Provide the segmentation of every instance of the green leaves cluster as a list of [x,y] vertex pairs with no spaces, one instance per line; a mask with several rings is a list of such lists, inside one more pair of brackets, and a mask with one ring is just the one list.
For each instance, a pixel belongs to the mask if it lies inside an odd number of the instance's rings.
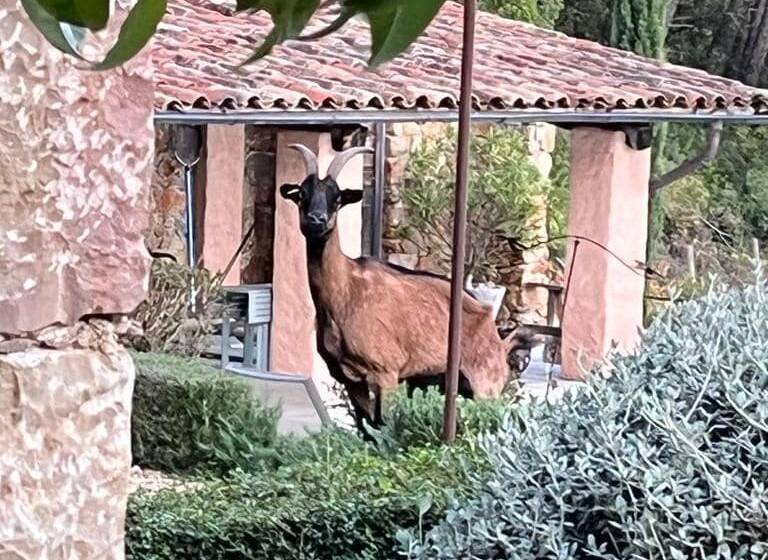
[[480,490],[474,499],[451,508],[442,524],[421,541],[415,534],[410,545],[410,557],[425,559],[473,558],[564,559],[765,559],[768,551],[768,293],[762,281],[745,290],[711,289],[702,299],[688,302],[662,315],[651,327],[637,356],[615,358],[610,374],[598,375],[587,388],[555,405],[525,408],[498,433],[485,441],[492,465],[491,475],[478,477]]
[[[107,26],[110,16],[110,0],[22,0],[22,5],[35,26],[53,46],[65,53],[84,60],[64,30],[66,26],[73,26],[81,30],[100,31]],[[166,10],[166,0],[137,0],[122,24],[117,40],[102,61],[90,64],[93,70],[107,70],[121,65],[139,53],[153,35]]]
[[[369,22],[372,40],[370,65],[375,66],[396,57],[418,38],[437,13],[445,0],[421,0],[414,2],[407,0],[338,0],[339,12],[337,19],[325,29],[307,36],[302,36],[302,32],[321,5],[320,0],[237,0],[237,11],[267,11],[274,22],[273,28],[260,45],[242,64],[247,64],[265,56],[277,45],[288,39],[314,40],[337,30],[353,17],[362,14]],[[53,46],[67,54],[83,59],[61,27],[68,25],[93,32],[101,30],[108,25],[110,14],[110,0],[21,0],[31,21]],[[103,70],[119,66],[137,54],[150,40],[166,11],[166,0],[138,0],[123,23],[116,43],[103,60],[91,65],[92,69]]]
[[[468,194],[467,271],[479,280],[498,280],[497,264],[503,262],[510,250],[507,240],[512,239],[528,244],[538,241],[531,232],[531,219],[547,205],[546,198],[552,184],[542,178],[538,170],[529,159],[527,136],[519,129],[498,126],[483,131],[473,137],[470,173],[470,189]],[[401,235],[419,245],[423,255],[434,256],[442,270],[449,270],[455,170],[455,134],[453,130],[444,137],[427,141],[412,155],[408,165],[406,181],[400,192],[406,211],[406,225]]]
[[479,7],[484,10],[495,13],[503,17],[507,18],[531,23],[545,27],[552,28],[555,24],[562,9],[564,4],[564,0],[479,0]]
[[130,497],[126,528],[126,553],[133,560],[188,560],[224,558],[255,558],[337,560],[389,560],[397,557],[398,535],[404,529],[427,531],[453,498],[467,497],[469,473],[483,470],[485,462],[482,452],[476,449],[474,455],[462,447],[442,448],[420,448],[395,456],[379,454],[362,443],[355,453],[337,456],[332,435],[326,451],[320,446],[321,460],[288,466],[265,474],[234,472],[224,479],[205,481],[186,490],[141,491]]
[[[442,515],[451,500],[470,497],[469,475],[488,468],[486,453],[476,445],[478,434],[501,424],[507,406],[503,401],[462,403],[462,440],[453,447],[441,447],[439,438],[443,400],[437,393],[420,394],[411,402],[401,393],[391,401],[386,417],[394,423],[378,434],[378,445],[368,444],[355,434],[341,429],[330,429],[303,437],[283,436],[270,443],[275,459],[266,463],[251,454],[238,454],[239,444],[225,446],[224,453],[211,457],[206,449],[220,449],[223,440],[264,442],[273,432],[262,428],[272,422],[269,413],[251,414],[240,393],[221,386],[222,379],[210,380],[200,392],[186,382],[174,381],[166,398],[147,391],[147,370],[166,369],[168,360],[153,355],[140,358],[141,370],[134,409],[134,424],[142,435],[141,446],[134,445],[140,464],[152,459],[155,467],[205,474],[205,478],[192,478],[193,484],[161,491],[140,491],[130,498],[127,525],[127,554],[134,560],[233,558],[394,559],[400,538],[412,529],[418,533],[428,530]],[[218,430],[223,421],[242,432],[241,436]],[[199,377],[197,362],[184,362],[193,367],[184,376]],[[205,446],[196,442],[209,433]],[[192,460],[201,461],[196,468],[190,468]],[[236,404],[225,402],[225,395]]]
[[133,462],[139,466],[176,474],[192,473],[223,474],[238,468],[249,470],[267,469],[278,461],[275,449],[280,410],[255,401],[247,382],[221,372],[199,360],[160,354],[134,353],[133,357],[137,370],[133,399],[132,428]]

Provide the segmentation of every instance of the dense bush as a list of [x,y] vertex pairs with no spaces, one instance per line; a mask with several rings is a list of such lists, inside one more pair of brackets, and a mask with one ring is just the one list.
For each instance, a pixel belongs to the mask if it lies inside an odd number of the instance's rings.
[[[184,490],[169,489],[154,493],[141,491],[130,498],[127,525],[127,550],[129,558],[135,560],[252,558],[257,559],[392,559],[398,544],[396,536],[403,528],[425,531],[443,513],[449,498],[467,497],[469,473],[485,469],[485,454],[477,448],[465,445],[445,448],[430,447],[414,449],[405,454],[382,455],[358,439],[357,450],[351,450],[349,436],[329,433],[312,436],[312,454],[300,454],[300,462],[269,473],[253,474],[235,473],[225,480],[207,481]],[[313,454],[317,459],[306,462]]]
[[[493,127],[474,136],[472,145],[471,186],[468,195],[467,265],[466,272],[478,280],[499,280],[499,268],[508,267],[510,249],[507,239],[512,238],[527,243],[535,241],[530,225],[531,219],[539,213],[549,186],[530,159],[527,137],[520,128]],[[452,131],[445,137],[425,142],[409,159],[406,182],[400,191],[407,217],[401,235],[418,247],[422,256],[429,256],[439,271],[446,272],[450,270],[453,199],[452,191],[455,178],[455,161],[451,154],[455,154],[456,134]]]
[[743,291],[713,290],[700,300],[687,303],[661,316],[650,329],[638,356],[616,358],[610,379],[597,379],[584,390],[554,406],[525,408],[497,434],[486,439],[492,474],[482,479],[477,497],[451,509],[443,523],[420,542],[416,535],[409,551],[412,558],[621,559],[765,559],[768,551],[768,295],[763,284]]
[[[468,498],[470,475],[487,469],[486,453],[477,445],[477,437],[482,431],[495,429],[501,424],[509,401],[464,401],[460,403],[460,444],[443,448],[439,443],[444,398],[435,391],[416,392],[411,400],[401,390],[388,404],[386,414],[387,425],[376,434],[376,444],[367,443],[354,432],[336,428],[302,436],[275,437],[270,411],[255,407],[256,418],[248,412],[238,391],[212,383],[225,381],[195,361],[153,356],[138,356],[141,384],[138,398],[153,404],[138,405],[140,418],[146,456],[155,460],[153,466],[187,471],[189,465],[205,464],[208,469],[205,479],[195,478],[186,487],[135,493],[129,503],[127,550],[133,560],[244,558],[306,559],[393,559],[400,535],[408,531],[425,532],[442,515],[451,499]],[[198,419],[188,420],[190,409],[196,419],[201,409],[188,397],[204,398],[200,391],[217,392],[223,397],[226,389],[230,403],[239,402],[246,422],[256,425],[255,435],[248,424],[234,422],[234,409],[222,409],[219,396],[203,408],[207,412],[226,415],[226,438],[238,442],[250,432],[259,444],[256,462],[237,452],[239,445],[211,456],[206,451],[219,448],[221,434],[211,433],[211,440],[199,444],[194,434],[199,433]],[[182,370],[188,366],[191,377],[204,379],[196,387],[182,382],[174,372],[168,388],[164,380],[161,398],[153,398],[146,381],[169,376],[167,370]],[[172,424],[172,430],[157,429],[158,422]],[[214,427],[220,420],[208,415],[205,421]],[[241,434],[230,433],[229,426],[236,425]],[[270,462],[258,462],[269,451]],[[222,476],[210,477],[211,467]],[[169,407],[163,414],[157,408]]]
[[503,17],[520,21],[523,21],[546,27],[553,27],[563,7],[563,0],[480,0],[479,5],[480,9],[487,11],[493,12]]
[[[406,395],[405,387],[400,387],[391,404],[384,411],[384,424],[375,435],[379,450],[392,452],[431,445],[440,445],[441,441],[444,409],[444,397],[436,388],[431,388],[427,391],[416,390],[410,398]],[[468,400],[458,397],[457,436],[471,439],[485,432],[494,432],[499,428],[511,402],[505,398],[494,400]]]
[[140,466],[174,473],[206,472],[223,473],[236,468],[247,470],[258,469],[264,460],[276,460],[274,446],[277,435],[276,428],[280,413],[278,409],[266,406],[255,400],[247,383],[217,370],[200,360],[158,354],[134,353],[137,370],[133,401],[132,428],[133,461]]

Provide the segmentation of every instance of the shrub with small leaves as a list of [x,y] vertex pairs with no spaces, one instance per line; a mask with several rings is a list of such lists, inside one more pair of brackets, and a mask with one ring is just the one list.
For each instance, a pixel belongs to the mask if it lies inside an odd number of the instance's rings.
[[[423,447],[392,455],[378,453],[373,447],[360,442],[357,450],[350,450],[348,436],[328,432],[313,436],[310,447],[316,452],[293,457],[300,461],[267,473],[232,472],[224,479],[203,481],[182,490],[141,491],[131,496],[128,509],[126,545],[129,560],[242,559],[389,560],[395,557],[403,531],[411,529],[423,534],[442,516],[449,500],[468,497],[469,475],[487,467],[484,451],[464,443],[449,447]],[[345,452],[339,455],[334,452],[340,443]]]
[[244,381],[219,371],[201,360],[160,354],[133,353],[137,369],[133,401],[132,426],[133,463],[143,467],[174,473],[202,472],[220,474],[239,468],[247,471],[263,468],[265,462],[273,463],[278,460],[274,447],[280,410],[263,404],[254,398],[248,384]]
[[[206,348],[208,338],[215,330],[215,323],[223,317],[224,301],[221,286],[223,278],[220,274],[213,274],[203,269],[194,269],[166,258],[158,258],[153,261],[147,299],[132,313],[132,318],[141,325],[142,335],[123,336],[121,342],[130,348],[147,352],[169,352],[181,355],[200,356]],[[190,307],[190,292],[193,288],[196,295],[194,311]]]
[[[412,447],[441,444],[445,397],[436,388],[430,388],[426,392],[418,389],[409,398],[405,388],[401,386],[384,411],[383,418],[384,424],[374,435],[380,450],[406,450]],[[472,438],[484,432],[496,431],[500,425],[512,402],[510,398],[468,400],[459,397],[457,430],[459,437]]]
[[483,441],[492,465],[490,476],[477,477],[478,493],[473,499],[451,508],[444,521],[423,540],[414,534],[404,546],[410,558],[433,559],[475,558],[553,559],[768,559],[768,294],[762,282],[745,290],[712,289],[704,296],[663,313],[652,325],[637,356],[616,357],[610,374],[597,375],[587,387],[554,405],[523,408],[501,431]]

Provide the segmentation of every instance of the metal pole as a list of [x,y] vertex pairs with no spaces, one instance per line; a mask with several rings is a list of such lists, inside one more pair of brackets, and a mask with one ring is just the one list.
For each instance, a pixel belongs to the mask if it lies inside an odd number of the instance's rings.
[[457,413],[456,405],[461,357],[463,285],[466,235],[468,175],[470,154],[472,97],[472,79],[474,56],[474,43],[476,12],[476,0],[465,0],[464,5],[463,40],[457,157],[453,234],[453,245],[451,283],[451,300],[449,328],[448,360],[444,414],[443,437],[446,442],[454,442],[456,435]]
[[192,166],[185,166],[185,187],[186,209],[185,223],[186,227],[187,262],[190,268],[195,268],[196,264],[196,254],[194,224],[194,178]]
[[386,168],[386,123],[378,121],[375,125],[375,140],[374,185],[372,219],[373,223],[371,245],[372,243],[371,254],[374,258],[381,259],[382,255],[383,221],[384,196]]

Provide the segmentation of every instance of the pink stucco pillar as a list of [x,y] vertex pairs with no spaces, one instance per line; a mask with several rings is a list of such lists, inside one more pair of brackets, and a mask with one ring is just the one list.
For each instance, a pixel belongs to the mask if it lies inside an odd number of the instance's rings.
[[580,241],[574,257],[575,240],[569,239],[566,279],[572,267],[572,273],[563,320],[562,368],[565,378],[582,378],[590,368],[604,357],[614,342],[624,351],[631,351],[638,341],[643,318],[644,274],[637,264],[645,261],[647,237],[648,207],[648,188],[650,172],[651,149],[636,150],[626,145],[624,133],[594,128],[578,128],[573,131],[571,141],[571,185],[568,234],[591,240],[606,247],[612,254],[590,241]]
[[[201,244],[200,255],[202,266],[213,272],[223,272],[242,242],[243,230],[244,173],[245,165],[245,136],[244,125],[208,125],[207,130],[203,215],[199,226],[202,230],[200,237]],[[224,281],[225,285],[235,285],[240,283],[240,263],[237,259]]]
[[[305,240],[299,229],[298,211],[295,204],[282,198],[278,193],[276,197],[275,210],[272,347],[271,351],[272,369],[278,372],[304,374],[323,373],[324,366],[315,351],[315,311],[309,290]],[[332,149],[330,134],[313,131],[286,131],[278,132],[276,159],[276,189],[286,183],[301,183],[306,175],[303,159],[297,152],[288,148],[289,144],[302,143],[318,155],[321,176],[336,153]],[[344,207],[339,213],[337,223],[342,249],[346,255],[354,258],[360,256],[361,238],[361,203]],[[363,158],[357,157],[348,163],[337,180],[341,188],[361,189],[363,182]]]

